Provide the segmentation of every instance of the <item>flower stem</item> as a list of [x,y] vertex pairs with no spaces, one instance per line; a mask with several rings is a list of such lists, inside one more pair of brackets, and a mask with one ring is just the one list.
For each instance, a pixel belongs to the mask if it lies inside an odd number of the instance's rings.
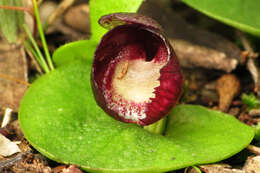
[[52,62],[50,54],[48,48],[44,34],[40,20],[38,8],[36,0],[33,0],[34,10],[36,20],[39,33],[42,43],[45,54],[49,68],[51,69],[49,70],[54,70],[54,66]]
[[40,50],[29,29],[27,26],[28,25],[23,25],[25,31],[34,49],[34,51],[32,48],[30,44],[26,42],[25,41],[25,46],[32,52],[35,58],[41,66],[46,73],[50,72],[50,70]]
[[166,126],[167,118],[168,117],[165,117],[155,123],[144,127],[144,129],[152,133],[159,134],[161,134],[161,136],[164,132]]

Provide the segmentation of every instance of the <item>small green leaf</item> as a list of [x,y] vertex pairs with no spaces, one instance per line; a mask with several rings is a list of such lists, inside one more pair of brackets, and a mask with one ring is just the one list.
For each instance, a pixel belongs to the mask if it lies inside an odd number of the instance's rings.
[[229,1],[223,0],[182,0],[186,3],[192,7],[200,11],[205,14],[223,22],[227,24],[237,28],[241,30],[255,35],[260,36],[260,17],[259,19],[260,13],[259,9],[260,5],[260,1],[258,0],[227,0]]
[[101,38],[107,31],[107,30],[102,27],[98,24],[98,20],[99,20],[101,16],[112,13],[121,12],[137,12],[137,11],[142,3],[144,1],[142,0],[117,0],[115,4],[115,1],[113,0],[105,0],[107,1],[101,0],[91,0],[90,3],[90,12],[91,28],[92,34],[93,34],[91,38],[92,39],[98,42],[99,42]]
[[82,41],[78,41],[66,44],[62,46],[55,51],[53,55],[53,60],[56,67],[60,67],[61,66],[80,59],[85,60],[91,62],[93,58],[96,47],[98,43],[94,41],[90,40],[80,40]]
[[247,105],[248,111],[251,111],[249,110],[254,109],[259,108],[260,100],[252,93],[249,95],[248,95],[244,93],[243,93],[241,98],[242,98],[243,103]]
[[249,144],[254,135],[254,130],[250,127],[241,123],[233,117],[223,113],[210,110],[199,106],[185,105],[176,106],[169,116],[169,122],[167,126],[166,136],[153,134],[134,124],[128,124],[117,121],[108,116],[97,106],[93,96],[90,81],[90,75],[91,67],[90,63],[74,61],[75,62],[57,69],[45,75],[32,84],[25,96],[21,104],[19,112],[19,120],[25,136],[34,147],[43,154],[56,161],[69,164],[74,164],[90,172],[125,173],[158,173],[178,169],[193,165],[207,163],[216,162],[229,157],[240,151]]
[[[21,27],[23,23],[23,13],[18,11],[4,9],[0,9],[0,29],[2,33],[6,38],[8,42],[12,43],[16,42],[17,36],[17,32],[20,26]],[[0,5],[9,6],[21,6],[21,0],[0,0]]]

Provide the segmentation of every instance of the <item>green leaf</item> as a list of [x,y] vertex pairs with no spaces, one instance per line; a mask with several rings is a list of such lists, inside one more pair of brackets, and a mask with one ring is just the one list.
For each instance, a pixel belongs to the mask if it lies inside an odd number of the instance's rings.
[[260,5],[260,1],[258,0],[227,0],[229,1],[223,0],[182,0],[186,3],[192,7],[200,11],[205,14],[223,22],[227,24],[237,28],[241,30],[255,35],[260,36],[260,13],[259,9]]
[[53,61],[56,67],[58,67],[67,64],[76,60],[81,60],[79,59],[85,60],[91,62],[93,58],[96,47],[98,43],[94,41],[90,40],[80,40],[82,41],[78,41],[66,44],[62,46],[55,51],[53,55]]
[[[170,116],[168,122],[167,126],[166,137],[170,138],[177,144],[182,146],[186,150],[188,147],[190,154],[194,159],[203,158],[203,161],[197,164],[216,162],[216,157],[219,157],[219,161],[221,157],[227,158],[239,152],[232,147],[238,148],[241,147],[240,150],[245,147],[251,141],[254,136],[253,128],[247,126],[242,124],[231,115],[226,114],[218,111],[214,111],[201,106],[183,105],[174,108],[171,113],[175,116]],[[246,132],[244,133],[239,127],[246,127]],[[241,140],[249,142],[247,144],[245,143],[240,146]]]
[[[16,42],[17,36],[17,32],[19,28],[23,23],[23,13],[21,12],[16,11],[12,10],[0,9],[0,29],[2,33],[6,38],[8,42],[12,43]],[[0,0],[0,5],[9,6],[21,6],[21,0]]]
[[164,172],[198,164],[216,162],[229,157],[240,151],[249,144],[254,135],[254,130],[250,127],[241,123],[231,116],[223,113],[210,110],[199,106],[185,105],[176,106],[169,116],[169,123],[167,126],[166,136],[153,134],[134,124],[128,124],[117,121],[104,113],[96,104],[93,95],[90,83],[90,75],[91,67],[89,63],[75,61],[75,62],[57,69],[45,75],[32,84],[25,96],[21,104],[19,112],[19,120],[25,136],[34,147],[43,154],[52,159],[59,162],[73,164],[77,165],[90,172],[125,173],[142,172],[151,173]]
[[[23,26],[24,22],[24,13],[20,11],[19,11],[14,12],[16,13],[16,21],[18,28],[21,28]],[[20,0],[13,0],[14,6],[19,6],[19,7],[23,6],[22,1]]]
[[143,1],[144,0],[117,0],[115,4],[115,1],[113,0],[105,0],[107,1],[101,0],[91,0],[90,3],[90,15],[91,27],[92,35],[91,39],[95,40],[95,41],[99,42],[101,38],[107,31],[107,30],[102,27],[98,24],[98,20],[99,20],[101,16],[112,13],[121,12],[137,12],[138,8],[139,8]]
[[260,100],[252,93],[249,95],[248,95],[244,93],[243,93],[241,98],[244,104],[247,105],[247,108],[249,112],[251,109],[255,109],[259,108]]

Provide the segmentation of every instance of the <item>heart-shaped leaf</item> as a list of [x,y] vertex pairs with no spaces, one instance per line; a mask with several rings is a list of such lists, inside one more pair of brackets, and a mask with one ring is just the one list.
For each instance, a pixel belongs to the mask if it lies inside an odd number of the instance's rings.
[[184,105],[176,106],[169,116],[169,123],[167,127],[166,136],[162,136],[150,133],[142,128],[134,124],[128,124],[117,121],[108,116],[97,106],[93,96],[90,81],[90,75],[91,67],[89,63],[79,62],[75,62],[57,69],[38,79],[28,90],[21,104],[19,112],[19,120],[25,136],[34,147],[43,154],[52,159],[59,162],[74,164],[90,172],[118,172],[122,173],[145,172],[149,173],[154,172],[163,172],[177,169],[192,165],[206,163],[215,162],[226,158],[240,151],[249,144],[255,134],[252,128],[239,122],[239,121],[229,115],[214,111],[198,106]]
[[182,0],[186,3],[196,9],[206,14],[207,15],[219,20],[227,24],[237,28],[244,31],[248,32],[252,34],[260,36],[260,16],[259,18],[260,13],[259,9],[260,5],[260,1],[258,0],[227,0],[229,1],[223,0]]
[[92,40],[79,40],[81,41],[77,41],[70,43],[66,44],[57,49],[53,54],[53,60],[55,64],[56,67],[59,67],[63,65],[68,64],[76,60],[85,60],[91,62],[94,56],[94,54],[96,47],[98,44],[98,43]]

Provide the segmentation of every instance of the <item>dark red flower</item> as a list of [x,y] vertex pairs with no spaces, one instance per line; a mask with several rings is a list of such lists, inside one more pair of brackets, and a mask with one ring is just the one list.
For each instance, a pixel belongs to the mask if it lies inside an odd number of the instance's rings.
[[166,115],[177,102],[182,93],[183,79],[177,58],[171,46],[163,34],[160,25],[152,19],[142,15],[133,13],[117,13],[108,15],[102,17],[99,22],[102,26],[111,30],[104,35],[96,50],[92,68],[92,86],[97,103],[106,113],[120,121],[142,125],[148,125],[157,121]]

